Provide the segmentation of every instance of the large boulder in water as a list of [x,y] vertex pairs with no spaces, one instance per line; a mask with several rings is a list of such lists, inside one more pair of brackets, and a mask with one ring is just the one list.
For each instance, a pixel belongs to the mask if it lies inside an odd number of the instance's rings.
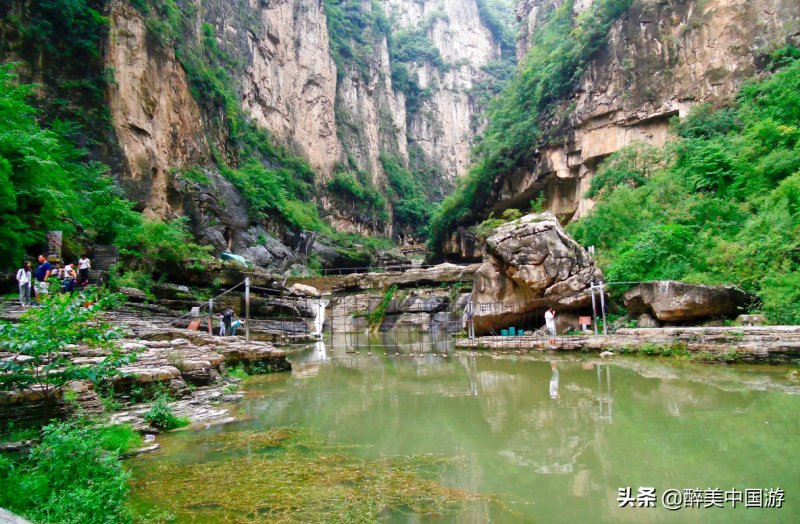
[[752,300],[751,295],[735,287],[690,284],[674,281],[662,281],[641,283],[623,295],[625,305],[632,315],[651,314],[661,322],[681,322],[698,320],[713,317],[733,317],[740,314]]
[[486,240],[487,259],[475,273],[475,323],[476,333],[483,334],[491,328],[495,330],[516,325],[523,319],[528,319],[532,313],[543,314],[543,309],[551,305],[557,310],[573,312],[591,305],[590,283],[602,281],[602,273],[595,265],[591,256],[566,233],[555,216],[549,213],[527,215],[495,229]]

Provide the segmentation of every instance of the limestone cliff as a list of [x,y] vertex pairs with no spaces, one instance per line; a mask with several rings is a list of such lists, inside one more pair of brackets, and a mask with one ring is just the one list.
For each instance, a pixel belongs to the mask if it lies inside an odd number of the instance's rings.
[[421,88],[431,88],[431,97],[423,103],[423,108],[413,116],[409,131],[409,141],[421,149],[425,157],[440,168],[446,181],[452,185],[457,177],[466,174],[470,164],[470,154],[474,139],[481,126],[480,113],[486,108],[477,106],[469,90],[486,74],[479,68],[502,57],[500,47],[480,16],[476,0],[425,1],[385,0],[387,12],[394,16],[398,29],[416,28],[430,22],[426,32],[448,66],[444,71],[429,62],[418,64],[416,70]]
[[[428,62],[412,63],[411,71],[426,94],[421,108],[408,115],[405,94],[392,86],[392,56],[386,35],[372,42],[366,68],[349,61],[338,71],[333,59],[325,3],[308,0],[247,1],[213,0],[190,5],[182,36],[159,35],[159,17],[152,9],[147,16],[123,1],[112,2],[108,12],[112,21],[105,61],[106,67],[114,72],[115,83],[108,87],[113,125],[123,156],[121,182],[131,197],[148,215],[168,218],[189,213],[184,196],[178,199],[169,178],[179,171],[199,169],[217,185],[219,176],[211,152],[233,159],[238,146],[229,134],[231,108],[197,96],[198,85],[193,85],[176,56],[176,41],[180,40],[187,49],[204,45],[222,58],[207,67],[223,67],[242,114],[269,132],[275,141],[306,160],[318,175],[316,199],[333,228],[373,235],[392,235],[392,201],[388,200],[388,223],[379,223],[363,214],[357,201],[346,205],[329,192],[326,184],[338,170],[354,169],[366,174],[372,187],[385,194],[389,185],[380,156],[386,153],[408,168],[410,147],[416,148],[415,166],[428,168],[430,186],[445,192],[468,167],[470,150],[481,121],[479,107],[469,92],[476,81],[486,75],[479,67],[499,58],[500,50],[480,16],[475,0],[418,3],[408,0],[387,0],[378,5],[392,17],[392,31],[415,30],[425,32],[448,65],[442,68]],[[222,237],[226,242],[251,226],[245,220],[224,220],[227,230]],[[223,215],[247,216],[246,207]],[[362,1],[359,9],[369,13],[373,4]],[[196,59],[184,52],[180,60]]]
[[[637,0],[625,15],[613,26],[607,43],[587,67],[578,87],[564,104],[572,104],[566,141],[543,148],[535,161],[497,181],[488,209],[496,211],[525,204],[543,190],[546,196],[545,208],[565,219],[578,219],[591,209],[593,202],[585,197],[592,177],[604,158],[634,141],[643,141],[660,147],[669,139],[669,118],[686,115],[692,106],[705,102],[719,104],[732,97],[744,81],[763,73],[765,54],[773,47],[799,41],[800,10],[795,0],[719,0],[675,2]],[[517,5],[516,12],[522,26],[517,48],[518,56],[523,56],[529,43],[528,35],[537,30],[546,11],[562,3],[558,0],[525,0]],[[591,0],[581,0],[572,4],[575,15],[591,6]]]

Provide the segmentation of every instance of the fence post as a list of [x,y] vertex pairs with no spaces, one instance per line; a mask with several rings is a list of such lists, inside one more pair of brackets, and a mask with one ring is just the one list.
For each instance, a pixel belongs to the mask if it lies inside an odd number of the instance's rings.
[[209,299],[209,323],[208,328],[210,336],[211,335],[213,335],[213,298]]
[[250,343],[250,279],[248,276],[245,280],[245,291],[246,313],[246,320],[245,324],[246,328],[246,342]]
[[599,287],[600,291],[600,298],[603,321],[603,332],[604,336],[607,335],[607,327],[605,307],[604,296],[604,283],[601,283]]
[[596,307],[596,303],[594,287],[594,282],[592,282],[591,285],[592,309],[593,316],[594,332],[595,336],[599,335],[598,334],[597,316]]

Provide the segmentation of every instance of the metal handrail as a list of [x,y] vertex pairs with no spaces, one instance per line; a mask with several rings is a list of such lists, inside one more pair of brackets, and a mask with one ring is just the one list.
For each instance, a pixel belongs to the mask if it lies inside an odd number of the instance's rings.
[[[423,265],[393,265],[382,267],[374,267],[376,266],[363,267],[331,268],[322,270],[324,276],[335,275],[355,274],[378,273],[404,272],[413,269],[427,269],[439,266],[440,264],[425,264]],[[461,267],[467,267],[473,264],[451,264]]]

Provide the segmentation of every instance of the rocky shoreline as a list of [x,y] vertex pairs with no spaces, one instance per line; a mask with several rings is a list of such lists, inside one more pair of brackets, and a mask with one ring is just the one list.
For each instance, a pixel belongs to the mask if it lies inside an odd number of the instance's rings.
[[[625,353],[642,351],[646,354],[658,355],[669,349],[668,354],[686,354],[708,362],[739,362],[800,363],[800,326],[732,326],[723,327],[620,328],[612,335],[569,335],[557,337],[556,351],[612,352]],[[486,336],[473,339],[459,339],[455,345],[460,348],[502,350],[548,350],[549,343],[546,335],[540,333],[532,336]]]
[[[90,381],[75,381],[59,392],[55,401],[46,405],[41,394],[34,390],[0,392],[0,420],[13,420],[16,428],[34,425],[49,417],[59,418],[78,413],[90,416],[100,415],[107,412],[100,394],[111,396],[118,408],[109,414],[112,423],[130,423],[139,431],[153,433],[160,431],[147,423],[144,418],[151,405],[149,401],[158,392],[168,392],[173,401],[170,406],[177,416],[186,418],[192,424],[216,424],[231,420],[229,412],[218,404],[240,401],[242,394],[236,393],[240,380],[227,374],[232,367],[240,366],[266,373],[288,371],[291,367],[285,352],[268,342],[256,341],[246,342],[242,336],[220,337],[199,331],[191,331],[170,325],[168,317],[142,317],[135,309],[124,308],[107,314],[107,321],[123,329],[124,337],[115,343],[121,354],[136,354],[135,360],[119,369],[120,374],[104,381],[102,393]],[[107,355],[89,347],[74,347],[69,356],[74,364],[88,364],[100,361]],[[11,307],[4,310],[3,319],[19,317],[20,309]],[[13,354],[0,351],[0,360],[14,358]],[[134,390],[140,398],[134,398]]]

